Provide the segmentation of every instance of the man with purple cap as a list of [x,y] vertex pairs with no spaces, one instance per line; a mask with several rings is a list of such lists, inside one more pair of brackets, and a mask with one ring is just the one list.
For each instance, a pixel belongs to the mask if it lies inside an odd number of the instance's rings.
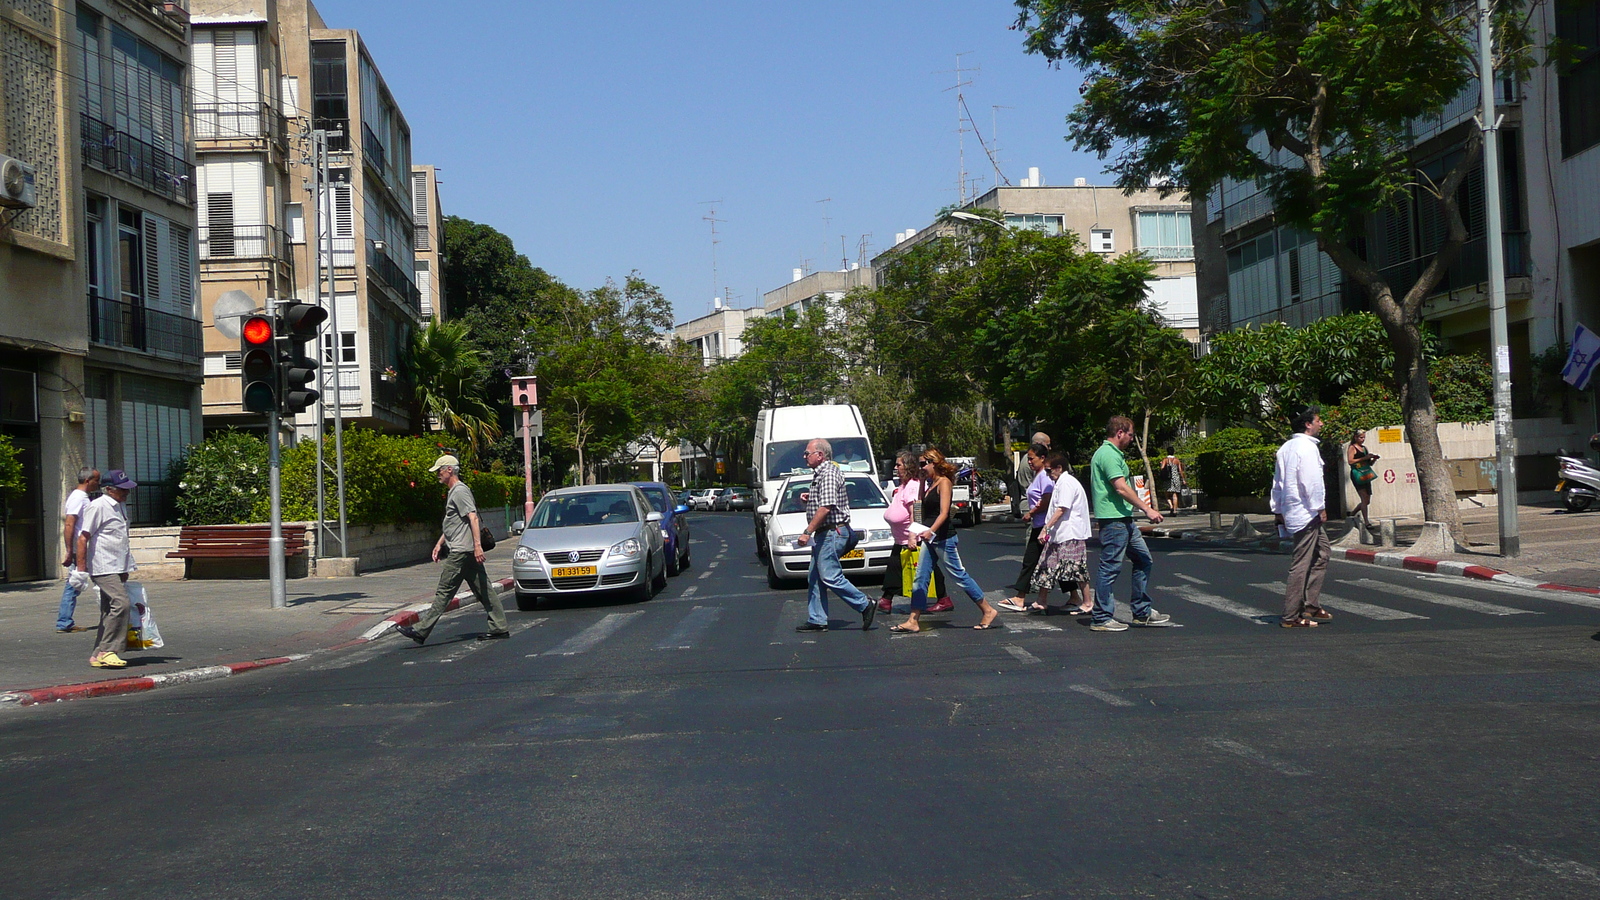
[[102,494],[84,509],[79,526],[76,556],[80,577],[87,576],[100,591],[101,613],[97,640],[89,665],[99,668],[122,668],[128,664],[114,652],[125,645],[129,620],[130,602],[125,583],[136,567],[131,552],[128,517],[124,503],[137,484],[122,469],[108,471],[101,480]]

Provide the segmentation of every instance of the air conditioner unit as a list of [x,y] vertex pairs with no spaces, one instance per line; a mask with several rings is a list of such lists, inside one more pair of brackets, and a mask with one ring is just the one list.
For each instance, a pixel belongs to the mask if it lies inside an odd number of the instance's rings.
[[36,171],[34,167],[14,158],[0,155],[0,206],[18,209],[31,209],[37,205],[37,200],[35,183]]

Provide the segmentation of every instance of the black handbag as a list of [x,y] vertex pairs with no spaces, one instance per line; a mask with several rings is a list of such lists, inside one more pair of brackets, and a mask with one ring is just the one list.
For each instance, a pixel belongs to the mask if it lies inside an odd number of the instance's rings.
[[496,542],[488,528],[484,526],[480,528],[480,539],[481,549],[486,553],[493,550],[496,546]]

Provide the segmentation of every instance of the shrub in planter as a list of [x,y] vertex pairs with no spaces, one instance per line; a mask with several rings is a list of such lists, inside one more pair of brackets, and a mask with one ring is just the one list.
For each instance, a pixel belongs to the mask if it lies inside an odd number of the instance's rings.
[[[253,434],[229,430],[214,434],[204,442],[190,447],[186,453],[173,463],[170,478],[178,487],[175,499],[179,523],[187,525],[237,524],[266,521],[269,474],[269,450],[264,438]],[[255,512],[258,505],[262,511],[258,518]]]
[[1255,446],[1234,449],[1216,450],[1200,453],[1197,458],[1197,474],[1203,473],[1203,490],[1212,497],[1265,497],[1270,491],[1277,447],[1271,446]]

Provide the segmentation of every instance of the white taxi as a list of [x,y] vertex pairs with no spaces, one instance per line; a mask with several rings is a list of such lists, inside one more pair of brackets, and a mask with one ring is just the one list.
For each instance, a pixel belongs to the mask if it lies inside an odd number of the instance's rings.
[[[803,493],[809,490],[813,475],[808,473],[788,475],[775,492],[770,505],[758,508],[757,513],[766,517],[766,556],[769,586],[779,589],[808,578],[812,554],[811,544],[797,545],[796,540],[808,524]],[[845,575],[884,575],[892,554],[893,538],[883,517],[889,503],[870,473],[855,474],[846,473],[844,478],[850,503],[851,525],[860,537],[857,545],[840,559]]]

